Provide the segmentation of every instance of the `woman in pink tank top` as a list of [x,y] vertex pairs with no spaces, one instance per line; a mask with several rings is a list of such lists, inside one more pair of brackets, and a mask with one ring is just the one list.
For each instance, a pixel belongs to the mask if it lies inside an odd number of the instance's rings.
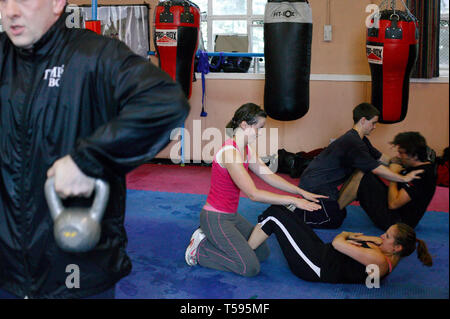
[[[254,226],[241,215],[237,211],[241,191],[245,193],[251,200],[270,204],[291,206],[310,211],[321,209],[318,199],[327,197],[310,193],[287,181],[272,172],[257,156],[250,146],[257,139],[259,131],[265,124],[267,114],[257,105],[250,102],[241,106],[235,113],[232,119],[227,126],[227,130],[232,131],[231,136],[214,156],[211,173],[211,187],[205,205],[200,214],[200,227],[194,233],[185,254],[186,263],[191,266],[198,264],[205,267],[226,271],[230,271],[245,276],[254,276],[259,272],[260,262],[266,259],[270,253],[266,243],[253,250],[248,244],[248,240],[253,230]],[[292,196],[282,195],[263,190],[257,188],[247,170],[249,169],[268,184],[279,189],[293,194]]]

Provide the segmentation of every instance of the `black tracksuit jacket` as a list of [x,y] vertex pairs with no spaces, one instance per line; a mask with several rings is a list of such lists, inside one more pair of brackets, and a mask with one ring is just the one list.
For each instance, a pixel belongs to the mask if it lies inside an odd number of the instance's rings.
[[[126,193],[125,174],[153,157],[168,144],[171,130],[181,126],[189,113],[189,105],[181,88],[164,72],[144,58],[133,53],[120,41],[104,37],[87,30],[66,28],[66,14],[62,16],[30,51],[16,48],[4,33],[0,33],[0,288],[20,297],[39,298],[77,298],[96,294],[108,289],[131,271],[131,262],[126,252],[127,238],[124,226]],[[78,254],[64,252],[55,244],[52,221],[44,194],[44,186],[47,171],[55,161],[67,154],[71,155],[77,165],[88,176],[105,179],[110,185],[110,198],[101,224],[102,230],[100,241],[93,251]],[[80,271],[80,288],[66,288],[66,280],[72,273],[66,271],[66,266],[76,264]],[[64,201],[65,205],[88,205],[90,200],[73,199]]]

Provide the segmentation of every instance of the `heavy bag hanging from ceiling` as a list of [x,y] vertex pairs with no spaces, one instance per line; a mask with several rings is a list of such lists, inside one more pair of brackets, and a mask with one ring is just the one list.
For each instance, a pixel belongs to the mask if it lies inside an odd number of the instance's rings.
[[264,109],[271,118],[284,121],[297,120],[306,114],[309,108],[309,89],[312,34],[312,11],[307,0],[287,0],[283,1],[268,0],[265,8],[264,27],[265,82],[264,97]]
[[368,22],[366,52],[371,71],[372,89],[371,103],[380,111],[379,122],[388,124],[400,122],[406,117],[409,97],[409,85],[411,72],[417,59],[418,51],[418,24],[417,20],[410,12],[404,3],[406,11],[395,10],[395,1],[391,1],[391,10],[384,9],[377,14]]
[[166,72],[176,81],[181,84],[187,98],[190,98],[192,91],[192,83],[194,68],[194,60],[197,49],[200,21],[200,12],[198,6],[187,0],[169,0],[160,2],[155,10],[154,40],[160,67]]

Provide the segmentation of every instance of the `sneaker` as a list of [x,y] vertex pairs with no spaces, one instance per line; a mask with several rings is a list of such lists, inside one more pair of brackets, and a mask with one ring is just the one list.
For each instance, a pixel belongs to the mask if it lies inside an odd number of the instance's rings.
[[193,234],[191,237],[190,243],[186,250],[185,254],[185,258],[186,262],[189,266],[193,266],[197,264],[197,250],[200,243],[206,236],[203,231],[199,227]]

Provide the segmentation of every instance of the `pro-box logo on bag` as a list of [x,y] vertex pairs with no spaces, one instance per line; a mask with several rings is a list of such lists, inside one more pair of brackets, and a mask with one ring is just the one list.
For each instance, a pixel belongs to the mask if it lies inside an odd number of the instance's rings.
[[57,66],[50,69],[45,70],[44,79],[45,80],[49,82],[49,87],[59,87],[59,82],[64,72],[64,65],[63,65],[59,67]]
[[383,46],[377,46],[367,45],[366,50],[368,61],[370,63],[379,64],[383,64]]
[[158,46],[177,46],[177,30],[165,30],[157,29],[155,32],[156,38],[156,42]]

